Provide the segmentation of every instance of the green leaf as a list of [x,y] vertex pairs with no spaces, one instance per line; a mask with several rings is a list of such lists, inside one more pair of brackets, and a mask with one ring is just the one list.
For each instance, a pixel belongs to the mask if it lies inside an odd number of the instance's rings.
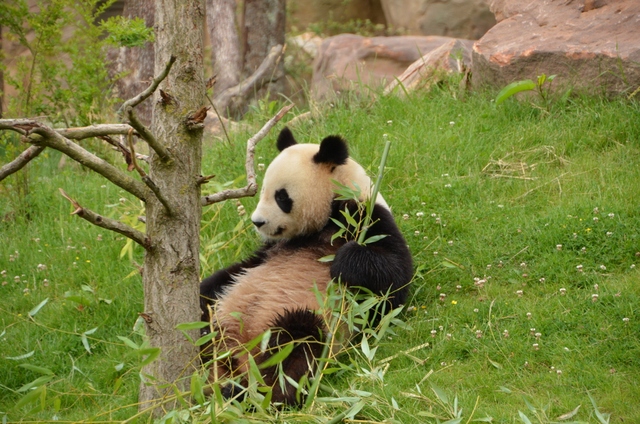
[[445,392],[440,388],[433,383],[429,382],[430,385],[432,390],[436,395],[441,402],[447,405],[449,404],[448,398]]
[[578,405],[576,408],[571,411],[567,413],[563,414],[556,418],[558,421],[562,421],[567,420],[575,416],[578,412],[581,406],[582,405]]
[[459,424],[462,420],[464,418],[454,418],[456,419],[449,420],[442,423],[443,424]]
[[5,357],[5,359],[12,360],[20,360],[28,358],[34,355],[35,351],[32,351],[25,354],[13,357]]
[[46,386],[42,385],[35,389],[36,390],[31,391],[21,398],[15,405],[15,409],[19,409],[23,407],[32,403],[36,402],[46,396]]
[[45,384],[53,379],[55,377],[52,375],[44,375],[31,382],[24,385],[17,390],[19,392],[25,392],[35,387],[39,387]]
[[205,328],[205,327],[209,326],[209,323],[201,321],[197,321],[195,322],[181,323],[176,326],[176,330],[186,331]]
[[198,404],[203,405],[205,402],[205,398],[204,394],[203,389],[202,379],[196,370],[192,375],[190,383],[191,394],[198,403]]
[[335,255],[328,255],[323,257],[322,257],[318,259],[318,261],[324,263],[328,262],[332,262],[335,258]]
[[139,349],[137,353],[141,356],[143,356],[147,355],[146,358],[141,361],[141,365],[143,366],[147,365],[152,362],[158,358],[161,352],[161,349],[156,347],[157,348],[151,348]]
[[92,354],[91,349],[88,340],[89,339],[85,336],[87,335],[83,333],[81,336],[82,343],[86,351],[90,354]]
[[487,358],[491,365],[497,369],[502,369],[503,367],[500,363],[496,362],[489,358]]
[[530,420],[523,412],[519,411],[518,411],[520,418],[525,424],[532,424]]
[[31,364],[25,364],[20,364],[19,366],[26,369],[42,374],[47,375],[54,375],[53,371],[47,368],[42,367]]
[[31,317],[35,316],[40,310],[40,309],[46,305],[49,299],[50,298],[47,298],[42,301],[35,307],[31,310],[29,311],[28,315]]
[[217,332],[211,332],[201,337],[195,342],[195,346],[201,346],[210,341],[217,335]]
[[125,345],[131,348],[136,350],[140,349],[140,346],[139,346],[134,342],[128,338],[123,336],[117,336],[120,340],[124,342]]
[[266,360],[260,363],[259,368],[263,369],[271,366],[280,363],[290,355],[294,347],[295,347],[294,343],[288,343],[277,352],[271,356]]
[[598,420],[601,424],[609,424],[610,419],[610,415],[608,414],[602,414],[599,410],[598,406],[593,398],[590,393],[587,393],[590,400],[593,406],[594,410],[595,413]]
[[500,390],[505,393],[511,394],[513,392],[510,389],[504,386],[499,386]]
[[372,236],[366,239],[364,242],[365,246],[367,244],[371,244],[376,242],[387,237],[389,235],[375,235],[377,236]]
[[535,90],[536,84],[531,80],[525,80],[512,83],[503,88],[497,96],[495,102],[497,106],[507,99],[520,92],[525,91],[530,91]]

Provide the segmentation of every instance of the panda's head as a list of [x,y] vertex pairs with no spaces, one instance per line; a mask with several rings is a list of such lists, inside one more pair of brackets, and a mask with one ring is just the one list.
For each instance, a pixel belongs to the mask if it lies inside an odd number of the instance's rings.
[[[277,145],[280,153],[267,168],[263,181],[259,202],[251,218],[258,231],[268,240],[288,239],[317,232],[325,226],[331,214],[335,186],[334,181],[353,188],[357,185],[360,189],[364,198],[368,198],[371,187],[371,181],[363,168],[349,157],[346,143],[340,136],[328,136],[319,144],[298,144],[288,128],[284,128],[278,136]],[[386,206],[383,199],[379,196],[378,201]]]

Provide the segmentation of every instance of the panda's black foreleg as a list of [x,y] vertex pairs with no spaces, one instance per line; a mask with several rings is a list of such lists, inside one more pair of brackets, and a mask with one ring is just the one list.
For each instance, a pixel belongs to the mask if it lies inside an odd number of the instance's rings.
[[314,312],[304,309],[295,309],[297,310],[286,311],[275,320],[272,327],[272,333],[267,350],[258,361],[262,363],[288,345],[293,344],[293,350],[281,363],[266,368],[263,372],[265,383],[272,388],[272,402],[278,402],[287,405],[300,405],[304,400],[302,393],[284,377],[281,373],[298,382],[305,376],[311,376],[317,365],[316,358],[321,357],[324,346],[324,321],[322,317]]
[[360,244],[355,241],[349,241],[338,249],[331,266],[331,278],[340,278],[342,283],[350,287],[363,287],[378,295],[389,294],[390,307],[395,308],[404,303],[407,297],[409,284],[413,275],[413,268],[412,257],[405,241],[390,213],[386,208],[376,205],[373,210],[372,219],[373,224],[367,231],[367,238],[374,236],[384,236],[383,238],[368,244]]

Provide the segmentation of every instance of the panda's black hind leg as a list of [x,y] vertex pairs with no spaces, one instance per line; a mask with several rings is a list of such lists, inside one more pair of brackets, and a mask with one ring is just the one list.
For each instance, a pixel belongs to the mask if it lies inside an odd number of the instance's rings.
[[293,343],[294,347],[290,354],[279,364],[266,368],[263,373],[266,384],[272,387],[272,402],[279,402],[289,405],[300,405],[304,398],[297,389],[284,378],[280,378],[279,373],[283,373],[293,380],[299,382],[303,376],[309,376],[316,370],[316,359],[322,355],[325,338],[324,330],[325,328],[322,316],[305,309],[296,309],[294,310],[287,310],[276,318],[272,326],[272,332],[267,351],[262,357],[260,362],[264,362],[282,349],[286,345]]

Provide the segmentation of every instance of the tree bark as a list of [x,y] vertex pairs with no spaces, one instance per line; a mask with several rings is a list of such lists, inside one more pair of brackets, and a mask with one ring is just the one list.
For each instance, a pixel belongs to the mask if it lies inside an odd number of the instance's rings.
[[[151,345],[163,349],[160,358],[143,368],[142,374],[152,376],[156,384],[141,384],[139,400],[142,410],[155,406],[154,400],[171,393],[159,388],[158,384],[178,382],[179,386],[193,371],[197,362],[198,350],[186,341],[184,335],[175,328],[178,323],[199,321],[199,238],[201,211],[199,178],[202,152],[202,127],[187,126],[188,116],[205,105],[203,67],[204,0],[156,0],[156,38],[155,75],[161,73],[173,54],[177,59],[166,80],[162,82],[160,89],[171,97],[171,101],[162,101],[159,92],[154,94],[154,110],[151,129],[157,140],[167,148],[173,160],[163,161],[154,150],[150,152],[149,176],[163,193],[172,207],[173,214],[154,196],[146,204],[147,235],[153,246],[146,254],[143,280],[145,296],[146,329]],[[163,405],[170,410],[173,405]]]
[[[286,0],[245,0],[244,18],[242,29],[242,36],[244,43],[244,64],[243,71],[245,77],[250,75],[258,68],[273,46],[285,44],[285,30]],[[260,97],[266,93],[276,94],[284,92],[284,63],[280,59],[271,78],[272,82],[263,87],[256,97]]]
[[[154,44],[149,42],[142,46],[134,47],[121,47],[109,53],[109,59],[113,66],[112,75],[124,74],[121,78],[117,79],[114,85],[114,94],[123,99],[128,99],[145,89],[154,75]],[[127,0],[124,5],[123,16],[129,18],[142,17],[148,27],[153,27],[155,20],[155,0]],[[142,122],[146,125],[151,124],[153,104],[151,99],[148,99],[136,107],[137,114]]]
[[216,77],[216,82],[214,89],[216,94],[236,85],[240,82],[242,61],[241,60],[240,43],[237,29],[235,16],[236,4],[236,0],[209,0],[207,6],[207,26],[212,47],[213,72]]

